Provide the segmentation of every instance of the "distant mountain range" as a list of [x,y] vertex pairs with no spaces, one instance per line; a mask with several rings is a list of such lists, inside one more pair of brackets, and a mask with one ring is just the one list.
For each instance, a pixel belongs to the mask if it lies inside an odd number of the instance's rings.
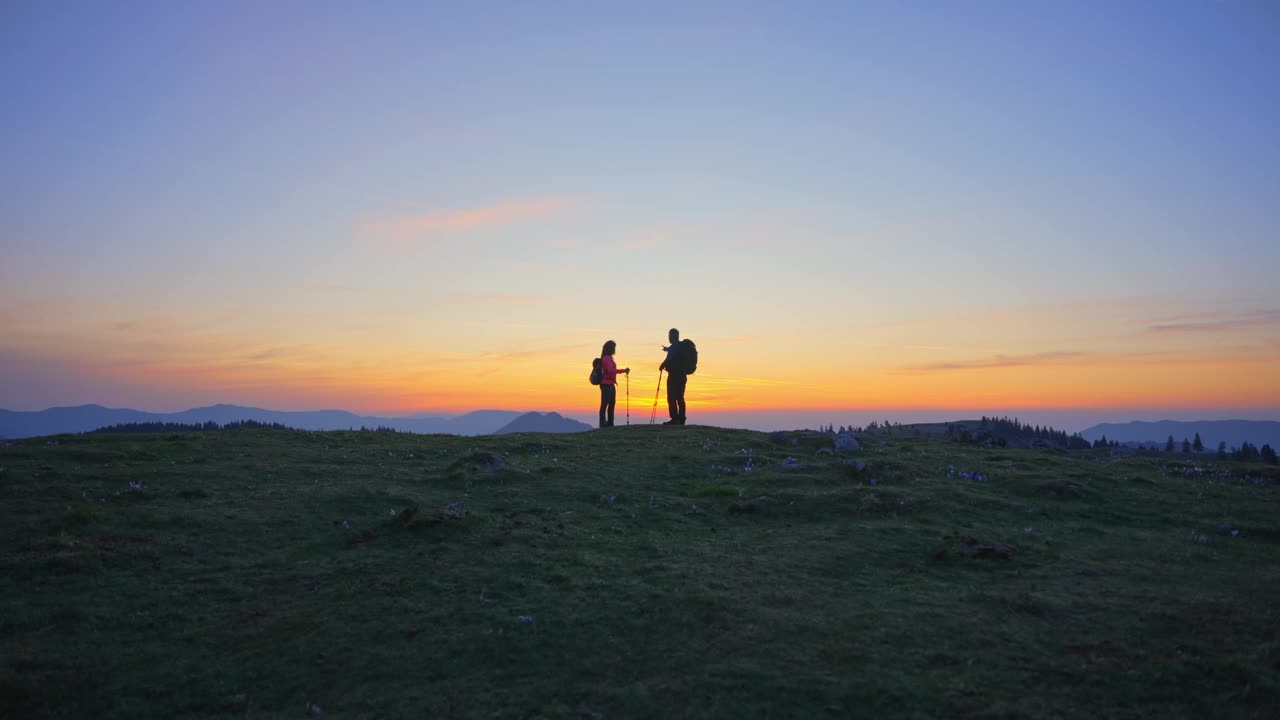
[[1215,450],[1220,442],[1225,442],[1228,448],[1239,448],[1244,441],[1259,446],[1269,444],[1274,448],[1280,447],[1280,421],[1225,420],[1221,421],[1173,421],[1114,423],[1106,423],[1095,425],[1081,432],[1082,436],[1091,441],[1099,439],[1104,435],[1110,441],[1145,443],[1156,443],[1162,447],[1171,435],[1179,446],[1183,439],[1193,440],[1198,432],[1204,447]]
[[554,412],[543,414],[535,412],[530,412],[516,418],[492,434],[505,434],[523,432],[540,432],[559,433],[587,431],[593,429],[590,425],[564,417]]
[[117,424],[151,422],[201,424],[211,421],[221,424],[243,420],[282,424],[292,428],[308,430],[328,430],[391,427],[401,431],[428,434],[480,435],[494,433],[523,415],[519,411],[481,410],[454,417],[428,416],[401,418],[362,416],[339,410],[306,411],[290,412],[220,404],[211,407],[197,408],[175,413],[154,413],[128,409],[107,408],[97,405],[52,408],[41,411],[20,412],[0,409],[0,438],[17,438],[83,432]]

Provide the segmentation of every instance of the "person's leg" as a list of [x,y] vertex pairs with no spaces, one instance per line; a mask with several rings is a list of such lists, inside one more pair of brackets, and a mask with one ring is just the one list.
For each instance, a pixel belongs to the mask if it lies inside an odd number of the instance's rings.
[[667,398],[670,420],[670,424],[677,422],[679,416],[677,382],[677,376],[673,374],[668,375],[667,394]]
[[614,421],[616,402],[616,385],[607,385],[608,390],[606,395],[607,401],[607,426],[610,427],[614,426]]
[[682,423],[684,415],[684,389],[687,382],[687,376],[677,374],[669,375],[668,388],[668,398],[669,414],[671,418],[670,424],[678,424]]
[[680,424],[685,424],[686,420],[686,415],[687,409],[685,397],[685,393],[687,388],[687,376],[683,376],[679,382],[678,393],[678,402],[679,420]]
[[599,427],[602,428],[606,427],[606,412],[608,401],[607,389],[611,386],[609,386],[602,384],[600,386],[601,399],[599,413]]

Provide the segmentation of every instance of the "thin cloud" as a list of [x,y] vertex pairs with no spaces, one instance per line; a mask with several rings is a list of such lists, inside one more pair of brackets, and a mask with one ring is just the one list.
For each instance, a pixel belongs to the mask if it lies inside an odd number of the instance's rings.
[[321,354],[320,349],[310,345],[300,345],[285,347],[273,347],[246,353],[241,355],[240,359],[247,362],[263,362],[290,359],[311,359]]
[[1219,320],[1211,318],[1221,315],[1204,316],[1194,319],[1179,319],[1178,321],[1153,324],[1146,329],[1148,334],[1212,333],[1280,324],[1280,310],[1264,310]]
[[509,225],[529,220],[545,218],[562,214],[570,209],[575,203],[573,199],[561,196],[552,196],[513,200],[475,208],[434,210],[420,215],[405,216],[384,221],[366,223],[363,228],[371,234],[404,244],[430,236],[460,233],[469,230]]
[[986,369],[1058,365],[1065,364],[1091,356],[1090,353],[1074,351],[1054,351],[1024,355],[996,355],[990,358],[947,362],[913,366],[905,369],[914,372],[927,372]]
[[666,245],[668,241],[668,236],[666,232],[660,229],[654,228],[642,232],[639,236],[623,242],[623,248],[629,250],[645,250],[654,249]]

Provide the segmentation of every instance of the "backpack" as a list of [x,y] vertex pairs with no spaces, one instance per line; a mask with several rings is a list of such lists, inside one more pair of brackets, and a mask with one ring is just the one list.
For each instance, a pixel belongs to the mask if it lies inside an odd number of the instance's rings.
[[686,374],[690,375],[696,373],[698,356],[696,346],[691,339],[685,339],[681,341],[681,356],[684,362]]
[[593,362],[593,368],[589,376],[589,382],[593,385],[600,385],[603,378],[603,364],[601,358],[596,358]]

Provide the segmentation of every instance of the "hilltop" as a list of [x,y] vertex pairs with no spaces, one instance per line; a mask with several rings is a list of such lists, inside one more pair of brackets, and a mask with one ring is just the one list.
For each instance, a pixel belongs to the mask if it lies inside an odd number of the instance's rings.
[[1117,458],[1106,452],[992,448],[928,437],[860,435],[862,450],[841,455],[827,434],[633,426],[579,433],[467,437],[368,432],[292,432],[267,429],[39,438],[0,445],[0,715],[28,718],[245,717],[1061,717],[1065,716],[1272,717],[1279,701],[1280,470],[1272,466],[1151,455]]
[[492,434],[505,434],[530,432],[553,433],[570,433],[591,430],[593,427],[579,421],[564,417],[555,412],[545,413],[530,412],[513,419],[510,423],[497,430]]
[[1198,421],[1190,422],[1165,420],[1156,422],[1101,423],[1080,432],[1088,440],[1096,440],[1105,436],[1108,440],[1126,443],[1138,443],[1163,447],[1170,436],[1179,444],[1184,439],[1192,439],[1199,433],[1203,445],[1211,451],[1224,442],[1228,448],[1237,448],[1245,441],[1259,446],[1268,444],[1280,448],[1280,422],[1244,420]]
[[278,424],[302,430],[345,430],[365,428],[393,428],[400,431],[427,434],[479,435],[493,433],[522,414],[518,412],[502,410],[478,410],[455,416],[427,415],[412,417],[365,416],[341,410],[283,411],[223,404],[170,413],[154,413],[125,408],[111,408],[90,404],[80,406],[51,408],[40,411],[13,411],[0,409],[0,438],[19,438],[66,433],[90,432],[104,427],[129,424],[158,423],[198,425],[211,422],[221,424],[250,421],[266,424]]

